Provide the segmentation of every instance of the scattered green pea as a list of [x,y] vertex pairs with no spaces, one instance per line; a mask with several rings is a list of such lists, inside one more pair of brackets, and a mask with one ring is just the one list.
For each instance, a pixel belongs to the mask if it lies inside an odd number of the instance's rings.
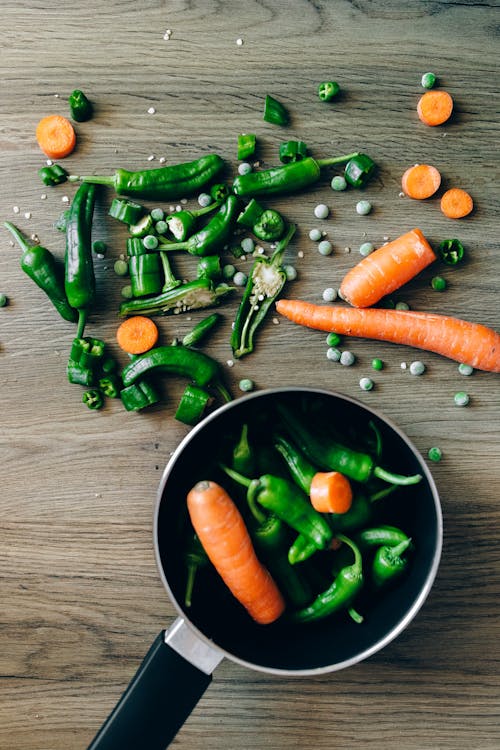
[[331,188],[335,191],[344,191],[347,187],[347,182],[343,175],[337,175],[332,178],[331,183]]
[[370,242],[365,242],[364,244],[363,242],[359,248],[359,251],[362,256],[366,256],[373,252],[374,248],[374,245]]
[[288,281],[294,281],[297,277],[297,272],[294,266],[290,265],[285,265],[284,268],[285,273]]
[[164,218],[164,214],[165,216],[163,209],[159,208],[153,208],[150,213],[152,218],[154,222],[162,221]]
[[379,358],[374,358],[371,363],[372,369],[377,370],[375,371],[380,371],[383,369],[384,365],[383,361]]
[[114,271],[117,275],[122,276],[123,276],[127,275],[128,271],[128,264],[125,260],[119,259],[114,264]]
[[316,218],[321,219],[326,219],[329,215],[329,211],[330,213],[328,206],[324,204],[319,204],[315,207],[314,212],[314,214]]
[[107,246],[105,242],[101,241],[94,241],[92,244],[92,250],[94,254],[104,256],[107,250]]
[[133,294],[131,285],[127,285],[122,288],[121,293],[122,297],[126,299],[131,299],[133,298]]
[[434,462],[438,462],[441,460],[442,456],[442,452],[440,448],[436,446],[429,448],[428,454],[428,458],[432,461]]
[[239,271],[234,274],[233,279],[233,283],[237,286],[241,286],[241,287],[245,286],[246,282],[247,282],[247,278],[246,274],[240,271]]
[[470,399],[467,393],[463,392],[457,392],[454,396],[454,401],[457,406],[465,406],[469,404]]
[[426,368],[423,362],[419,361],[415,361],[410,363],[409,370],[412,375],[416,375],[417,376],[421,375],[425,372]]
[[212,197],[210,194],[206,193],[201,193],[198,197],[198,204],[202,207],[206,207],[212,203]]
[[249,237],[244,237],[241,241],[240,245],[244,253],[248,255],[254,252],[255,246],[253,239]]
[[336,289],[329,287],[324,290],[322,294],[322,299],[326,302],[333,302],[337,297],[337,293]]
[[355,357],[353,353],[347,350],[346,350],[341,353],[340,362],[341,364],[345,366],[349,366],[353,365],[355,361]]
[[421,84],[423,88],[430,89],[434,87],[436,83],[436,78],[435,74],[431,72],[423,73],[421,80]]
[[467,364],[461,363],[458,366],[458,370],[460,374],[465,376],[469,376],[473,374],[473,367]]
[[0,307],[2,307],[6,306],[8,302],[8,298],[4,293],[0,293]]
[[241,175],[249,174],[252,170],[253,169],[251,164],[247,162],[242,162],[242,163],[238,165],[238,173]]
[[367,215],[371,212],[372,208],[372,205],[369,201],[365,200],[360,200],[356,205],[356,211],[358,215]]
[[317,242],[317,241],[321,240],[322,236],[322,232],[318,229],[315,228],[309,231],[309,238],[313,241]]
[[442,291],[446,289],[447,285],[447,283],[445,279],[441,276],[434,276],[431,281],[431,288],[437,291]]
[[338,346],[338,345],[341,341],[341,337],[337,334],[333,332],[330,332],[326,338],[326,342],[328,346],[333,347]]
[[369,391],[373,389],[374,385],[374,383],[371,378],[367,377],[364,377],[360,379],[359,384],[360,388],[365,391]]
[[156,232],[160,235],[164,235],[167,234],[168,230],[168,225],[166,221],[162,220],[160,220],[155,224],[155,228]]
[[402,302],[398,302],[394,305],[394,309],[398,310],[402,310],[405,311],[410,309],[408,303],[401,301]]
[[159,243],[158,238],[154,235],[146,235],[142,240],[143,246],[144,244],[145,249],[150,250],[154,250],[158,247]]
[[329,256],[333,251],[333,247],[330,241],[326,240],[322,240],[318,245],[318,251],[321,255],[325,256]]
[[254,382],[250,379],[248,378],[244,378],[239,381],[239,387],[241,391],[245,392],[249,392],[253,390],[255,386]]
[[329,347],[326,353],[326,357],[331,361],[336,361],[336,362],[340,361],[342,352],[337,348],[333,346]]
[[236,272],[236,269],[234,265],[230,264],[226,264],[223,268],[222,270],[222,274],[223,278],[229,280],[233,278]]

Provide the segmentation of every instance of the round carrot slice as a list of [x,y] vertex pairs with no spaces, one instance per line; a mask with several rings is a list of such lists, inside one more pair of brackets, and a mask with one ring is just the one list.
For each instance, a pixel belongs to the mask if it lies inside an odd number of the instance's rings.
[[451,188],[442,195],[440,206],[441,210],[444,215],[449,218],[456,219],[463,218],[472,212],[473,208],[473,199],[465,190],[458,188]]
[[72,124],[67,118],[59,115],[48,115],[40,120],[36,129],[36,139],[41,150],[51,159],[60,159],[66,157],[74,150],[76,143],[76,134]]
[[130,354],[142,354],[154,347],[158,340],[159,334],[158,328],[154,322],[149,317],[136,315],[129,318],[119,325],[116,335],[118,345],[126,352]]
[[317,472],[312,479],[310,489],[310,498],[312,506],[319,512],[324,513],[345,513],[350,509],[353,497],[352,488],[349,479],[341,473],[336,471],[329,472]]
[[431,197],[439,188],[441,183],[441,176],[439,171],[433,166],[425,164],[419,164],[407,169],[402,176],[402,188],[404,193],[411,198],[421,200]]
[[441,90],[433,90],[425,93],[419,100],[417,106],[417,112],[418,116],[423,123],[429,126],[437,126],[442,124],[448,120],[452,113],[453,107],[453,100],[451,96],[448,92]]

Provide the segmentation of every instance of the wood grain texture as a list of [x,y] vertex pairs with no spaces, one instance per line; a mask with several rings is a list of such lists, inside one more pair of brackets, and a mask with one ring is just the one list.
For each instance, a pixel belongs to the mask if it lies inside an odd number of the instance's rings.
[[[289,294],[318,302],[325,286],[337,287],[366,239],[378,244],[418,225],[431,242],[458,235],[469,251],[463,267],[443,270],[450,286],[441,296],[429,288],[434,269],[428,269],[397,295],[414,309],[448,313],[499,328],[498,176],[498,5],[491,2],[376,0],[146,1],[2,2],[0,78],[0,217],[15,221],[62,257],[65,240],[52,226],[73,188],[44,189],[35,172],[45,162],[33,138],[37,120],[51,112],[66,114],[66,98],[73,88],[83,88],[96,104],[94,120],[78,125],[78,148],[64,164],[74,172],[110,173],[117,167],[136,169],[188,160],[213,149],[234,168],[238,132],[257,132],[261,164],[273,164],[283,137],[303,139],[317,157],[363,149],[381,165],[377,178],[362,194],[375,206],[369,217],[356,216],[357,192],[331,193],[327,180],[300,196],[272,202],[301,228],[286,258],[300,274]],[[73,332],[19,269],[17,255],[4,232],[0,239],[0,286],[11,302],[0,310],[0,390],[2,489],[0,496],[0,559],[2,606],[0,616],[0,747],[12,750],[74,750],[85,748],[123,691],[156,634],[175,617],[156,570],[152,538],[152,512],[164,463],[187,430],[171,417],[184,384],[171,378],[165,385],[165,403],[146,414],[128,414],[115,402],[96,415],[79,404],[79,389],[66,383],[65,364]],[[399,424],[423,453],[439,444],[445,458],[431,467],[441,494],[445,523],[444,552],[438,578],[427,602],[409,629],[377,655],[345,672],[299,680],[260,675],[226,661],[216,670],[213,683],[171,746],[188,750],[317,747],[422,750],[495,750],[500,744],[498,717],[498,644],[500,444],[500,393],[498,376],[477,372],[467,380],[450,361],[407,348],[355,340],[347,344],[358,359],[353,368],[327,362],[324,335],[271,319],[260,335],[255,353],[225,371],[234,395],[241,377],[251,377],[259,388],[306,384],[334,389],[375,405]],[[97,206],[95,237],[109,242],[108,258],[96,261],[99,298],[89,328],[113,349],[122,281],[111,266],[124,250],[125,233],[105,215],[112,196],[104,191]],[[470,190],[477,204],[473,216],[453,223],[440,214],[437,198],[419,203],[400,197],[400,176],[410,164],[426,161],[441,169],[444,189],[455,184]],[[425,128],[416,116],[421,74],[432,69],[455,100],[455,114],[444,128]],[[308,236],[316,203],[327,202],[333,211],[323,226],[336,249],[332,257],[321,257]],[[239,295],[221,309],[225,320],[211,339],[209,351],[223,364],[230,359],[229,334]],[[285,132],[261,120],[263,95],[271,92],[289,108],[293,121]],[[201,313],[160,320],[164,340],[184,335]],[[326,106],[315,97],[317,83],[334,78],[345,91],[338,103]],[[426,363],[426,375],[416,379],[399,366],[419,358]],[[468,408],[456,408],[452,394],[465,389],[472,399]],[[372,374],[377,384],[370,394],[359,390],[358,380]],[[383,373],[373,374],[369,363],[374,355],[387,362]],[[181,273],[194,275],[192,258],[179,261]],[[251,259],[236,264],[244,271]]]

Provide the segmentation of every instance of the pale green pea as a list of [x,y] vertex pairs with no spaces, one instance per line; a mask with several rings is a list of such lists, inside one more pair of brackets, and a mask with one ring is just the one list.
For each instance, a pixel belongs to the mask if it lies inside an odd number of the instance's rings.
[[411,363],[410,362],[409,370],[412,375],[416,375],[417,376],[422,375],[425,371],[425,366],[423,362],[419,361],[415,361]]
[[150,250],[155,250],[158,246],[159,242],[157,237],[154,235],[148,235],[143,238],[142,242],[145,249]]
[[334,301],[337,297],[337,291],[333,288],[329,287],[324,290],[322,294],[322,297],[325,302],[330,302]]
[[469,404],[470,399],[467,393],[463,392],[457,392],[454,396],[454,403],[458,406],[465,406]]
[[356,205],[356,211],[358,215],[367,215],[371,212],[372,208],[372,204],[369,201],[365,200],[360,200]]
[[458,370],[461,375],[468,376],[472,375],[473,371],[473,367],[467,364],[461,363],[458,366]]
[[212,203],[212,197],[207,193],[201,193],[198,197],[198,204],[202,207],[206,207]]
[[365,242],[359,247],[359,251],[362,256],[366,256],[373,252],[374,249],[374,245],[370,242]]
[[290,265],[285,265],[284,268],[285,273],[288,281],[294,281],[297,277],[297,272],[294,266]]
[[323,204],[318,204],[315,208],[314,210],[314,214],[316,218],[321,219],[326,219],[329,215],[329,209],[327,205]]
[[373,390],[374,384],[370,377],[364,377],[360,379],[359,384],[360,388],[365,391]]
[[128,264],[125,260],[119,259],[121,260],[117,260],[114,264],[114,271],[117,275],[122,276],[123,276],[127,275],[128,271]]
[[240,271],[239,271],[234,274],[233,279],[233,283],[237,286],[245,286],[246,282],[247,282],[247,278],[246,274]]
[[317,241],[321,240],[322,236],[323,236],[321,231],[318,229],[314,228],[310,230],[309,234],[309,238],[313,241],[317,242]]
[[155,224],[155,228],[156,232],[160,235],[164,235],[167,233],[168,229],[168,225],[165,220],[160,220]]
[[331,183],[331,188],[336,191],[344,191],[347,187],[347,182],[345,178],[341,175],[337,175],[332,178]]
[[126,299],[131,299],[133,296],[132,288],[131,285],[127,285],[122,288],[121,293],[122,297]]
[[156,222],[160,221],[164,219],[164,213],[163,209],[159,208],[155,208],[151,210],[150,214],[152,219]]
[[345,366],[349,366],[353,365],[355,361],[355,357],[353,353],[347,350],[346,350],[341,353],[340,362],[341,364]]
[[222,272],[223,278],[228,279],[232,279],[236,273],[236,269],[234,265],[230,264],[227,264],[223,267]]
[[341,351],[337,348],[332,346],[327,350],[326,355],[327,359],[338,362],[341,358]]
[[410,309],[408,304],[405,302],[397,302],[395,305],[395,309],[398,310],[408,310]]
[[255,248],[255,244],[252,238],[248,237],[246,237],[241,240],[240,246],[245,254],[252,254]]
[[249,173],[252,172],[252,168],[253,169],[251,164],[247,162],[242,162],[238,167],[238,172],[240,175],[244,175]]
[[250,379],[246,378],[239,380],[239,387],[241,391],[245,392],[249,392],[253,390],[255,386],[254,382]]
[[329,256],[333,251],[333,247],[330,241],[326,240],[322,240],[318,245],[318,251],[321,255],[325,256]]

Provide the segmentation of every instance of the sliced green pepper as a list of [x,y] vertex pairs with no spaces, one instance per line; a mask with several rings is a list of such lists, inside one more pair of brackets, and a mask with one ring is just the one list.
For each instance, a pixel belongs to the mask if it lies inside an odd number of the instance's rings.
[[103,395],[101,391],[97,389],[91,389],[82,394],[82,401],[89,409],[93,410],[97,410],[102,408],[104,404],[104,399]]
[[53,164],[50,166],[43,167],[38,170],[38,174],[42,181],[47,186],[53,186],[61,184],[67,181],[68,177],[68,172],[58,164]]
[[86,95],[81,90],[75,89],[70,95],[68,100],[71,116],[75,121],[80,122],[87,121],[92,117],[93,107]]
[[110,216],[120,221],[129,225],[133,225],[137,224],[145,212],[144,207],[137,203],[125,199],[115,198],[112,201],[108,212]]
[[286,227],[284,219],[279,212],[273,209],[266,209],[262,214],[254,225],[252,230],[256,237],[264,241],[274,241],[280,239],[284,234]]
[[289,114],[283,104],[270,95],[266,95],[264,109],[263,119],[267,122],[281,126],[286,126],[289,122]]
[[125,300],[120,307],[120,316],[137,314],[150,315],[162,315],[182,312],[209,307],[216,305],[228,294],[233,291],[233,287],[223,284],[215,286],[210,279],[198,279],[167,290],[153,297]]
[[360,153],[349,160],[344,169],[344,176],[346,181],[352,186],[356,188],[364,187],[374,173],[376,166],[375,162],[366,154]]
[[448,239],[442,241],[437,247],[438,254],[441,260],[448,265],[456,265],[464,258],[464,248],[461,242],[457,239]]
[[241,134],[238,136],[237,153],[237,159],[240,160],[246,159],[254,154],[256,146],[256,134]]
[[282,163],[285,164],[292,162],[302,161],[307,155],[307,145],[302,141],[295,141],[291,140],[281,144],[279,150],[279,158]]
[[187,425],[193,426],[199,422],[203,417],[208,407],[213,400],[213,396],[209,393],[201,388],[192,384],[188,384],[183,393],[175,414],[175,419]]
[[220,313],[215,312],[198,322],[188,334],[186,334],[182,340],[182,344],[185,346],[192,346],[201,342],[221,319]]
[[143,378],[129,386],[122,388],[120,392],[120,397],[124,406],[127,411],[138,411],[155,404],[160,401],[160,397],[156,390],[150,382]]
[[320,100],[326,102],[330,101],[337,96],[340,91],[340,87],[338,83],[334,81],[327,81],[319,84],[317,92]]

